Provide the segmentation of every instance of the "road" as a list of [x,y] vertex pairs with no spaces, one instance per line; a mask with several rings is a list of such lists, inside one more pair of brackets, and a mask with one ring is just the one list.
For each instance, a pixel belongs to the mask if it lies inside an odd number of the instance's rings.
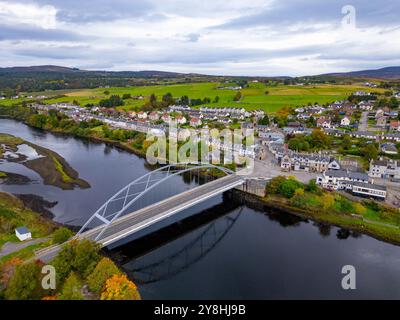
[[367,111],[363,112],[362,112],[361,116],[358,130],[361,131],[367,131],[368,129],[368,118],[369,112]]
[[[101,236],[98,242],[101,246],[107,246],[151,225],[169,217],[174,214],[221,193],[243,184],[244,178],[238,175],[229,175],[218,179],[182,193],[119,218],[109,225],[105,232]],[[54,258],[60,249],[60,246],[53,246],[37,252],[36,258],[41,260],[47,262]],[[103,229],[102,227],[97,227],[86,232],[80,235],[78,239],[86,239],[95,240]]]

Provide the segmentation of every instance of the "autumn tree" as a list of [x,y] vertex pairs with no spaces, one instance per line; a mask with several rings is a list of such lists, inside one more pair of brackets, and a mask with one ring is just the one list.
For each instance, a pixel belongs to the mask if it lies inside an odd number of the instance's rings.
[[16,267],[15,272],[8,284],[5,294],[6,299],[11,300],[37,300],[41,298],[42,292],[40,284],[42,276],[41,273],[41,265],[37,262],[32,262],[19,265]]
[[17,267],[17,266],[21,265],[23,261],[20,259],[16,257],[15,257],[4,263],[1,269],[0,287],[5,288],[9,287],[8,286],[9,282],[13,276]]
[[129,280],[126,275],[115,275],[105,282],[105,287],[101,295],[101,300],[141,300],[140,295],[134,283]]
[[117,266],[108,258],[103,258],[97,265],[93,271],[87,279],[87,283],[91,291],[95,293],[100,294],[107,280],[113,276],[121,274],[121,273]]

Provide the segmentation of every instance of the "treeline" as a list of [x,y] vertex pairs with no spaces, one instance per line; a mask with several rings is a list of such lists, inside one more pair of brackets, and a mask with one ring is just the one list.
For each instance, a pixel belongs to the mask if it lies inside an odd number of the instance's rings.
[[8,300],[93,300],[97,299],[106,300],[141,300],[140,295],[135,284],[129,280],[125,274],[108,258],[102,258],[99,252],[99,246],[87,240],[80,241],[72,241],[64,245],[59,253],[50,263],[56,270],[55,288],[44,289],[41,283],[46,275],[41,272],[45,264],[39,260],[25,263],[18,258],[14,258],[5,263],[1,267],[0,298],[2,297]]

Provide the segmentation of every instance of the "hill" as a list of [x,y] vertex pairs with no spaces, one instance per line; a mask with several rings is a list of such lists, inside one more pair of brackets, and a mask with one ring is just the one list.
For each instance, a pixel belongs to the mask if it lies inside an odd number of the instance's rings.
[[322,76],[346,77],[348,77],[369,78],[386,79],[400,79],[400,66],[395,66],[391,67],[384,67],[386,68],[368,70],[356,71],[341,73],[333,73],[321,75]]

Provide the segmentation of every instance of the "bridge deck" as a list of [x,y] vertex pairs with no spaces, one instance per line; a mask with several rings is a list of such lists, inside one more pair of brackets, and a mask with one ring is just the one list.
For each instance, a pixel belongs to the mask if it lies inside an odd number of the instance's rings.
[[[236,175],[230,175],[197,187],[172,197],[129,214],[117,219],[112,223],[108,227],[97,242],[102,246],[107,246],[124,238],[155,223],[167,218],[181,211],[216,195],[224,192],[244,183],[243,177]],[[60,248],[59,246],[53,246],[38,252],[36,257],[45,261],[50,259],[56,255]],[[86,239],[95,240],[105,226],[101,226],[85,232],[80,235],[78,239]]]

